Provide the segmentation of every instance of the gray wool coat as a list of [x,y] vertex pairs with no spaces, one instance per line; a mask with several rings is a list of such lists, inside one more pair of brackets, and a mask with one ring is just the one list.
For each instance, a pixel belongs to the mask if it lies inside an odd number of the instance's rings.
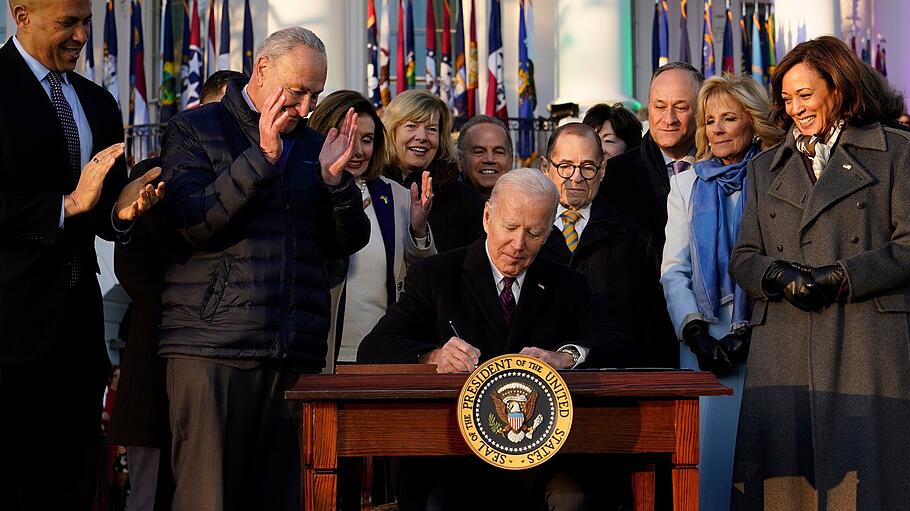
[[[752,319],[752,339],[737,442],[733,493],[734,509],[799,510],[883,510],[910,509],[910,135],[875,123],[864,127],[845,127],[819,180],[813,185],[791,135],[781,144],[759,155],[749,164],[747,197],[738,240],[731,257],[730,273],[757,300]],[[779,259],[817,266],[841,263],[849,280],[849,301],[809,314],[783,300],[769,301],[760,282],[770,263]]]

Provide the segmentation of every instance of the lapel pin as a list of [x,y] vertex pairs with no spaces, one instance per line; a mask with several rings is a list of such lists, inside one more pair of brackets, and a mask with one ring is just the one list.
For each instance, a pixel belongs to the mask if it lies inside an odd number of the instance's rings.
[[539,283],[537,284],[540,289],[544,290],[546,289],[544,285],[541,283]]
[[380,200],[382,200],[384,204],[388,204],[389,202],[387,196],[383,195],[381,197],[380,195]]
[[848,170],[852,168],[852,165],[848,164],[845,164],[844,163],[843,168]]

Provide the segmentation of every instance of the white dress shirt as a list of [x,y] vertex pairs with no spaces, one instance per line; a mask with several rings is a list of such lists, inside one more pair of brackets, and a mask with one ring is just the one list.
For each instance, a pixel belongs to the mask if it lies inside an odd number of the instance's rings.
[[[492,272],[495,286],[497,291],[497,295],[501,294],[505,285],[504,281],[505,277],[497,268],[493,262],[489,250],[488,241],[484,243],[486,253]],[[574,368],[583,363],[590,349],[588,348],[574,344],[566,344],[559,347],[556,351],[561,352],[570,347],[576,349],[580,355],[576,363],[569,368]],[[512,284],[512,292],[517,306],[521,292],[522,286],[526,276],[526,270],[516,277]]]
[[[589,204],[577,211],[582,214],[575,224],[575,230],[578,236],[579,242],[581,238],[582,233],[590,218],[591,210],[591,202]],[[565,222],[561,215],[569,209],[564,206],[560,203],[557,208],[557,213],[554,224],[561,232],[565,226]]]
[[[72,111],[78,132],[80,144],[80,169],[84,167],[92,156],[93,141],[91,128],[83,110],[77,94],[69,80],[66,73],[62,73],[62,92]],[[47,77],[51,71],[28,53],[20,44],[17,37],[13,36],[13,43],[47,94],[49,99],[51,98],[51,87]],[[64,207],[65,196],[61,201],[61,209],[59,223],[59,227],[63,227],[65,214]]]
[[[697,148],[693,147],[686,156],[680,159],[680,161],[684,161],[690,164],[685,170],[692,170],[696,161],[695,157]],[[665,152],[661,149],[661,153],[663,157],[665,164],[665,169],[667,170],[668,176],[672,177],[674,175],[673,170],[671,166],[676,160],[672,158]]]

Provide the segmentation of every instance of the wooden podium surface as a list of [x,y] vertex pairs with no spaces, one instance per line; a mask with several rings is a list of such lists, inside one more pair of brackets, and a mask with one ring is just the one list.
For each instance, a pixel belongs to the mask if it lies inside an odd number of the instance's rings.
[[[285,395],[286,399],[302,401],[301,447],[302,451],[301,468],[305,510],[335,510],[338,457],[389,456],[473,455],[459,432],[456,414],[456,399],[469,374],[414,374],[365,373],[361,374],[305,375]],[[560,453],[649,454],[669,455],[674,510],[698,511],[698,396],[731,395],[732,390],[722,385],[711,372],[675,371],[624,371],[560,371],[570,389],[575,410],[572,429]],[[636,509],[653,509],[654,476],[645,474],[636,494],[643,488],[652,494],[636,497]]]

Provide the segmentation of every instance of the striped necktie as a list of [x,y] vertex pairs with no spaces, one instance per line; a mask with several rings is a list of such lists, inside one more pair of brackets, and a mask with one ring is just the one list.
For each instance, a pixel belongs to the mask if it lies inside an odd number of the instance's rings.
[[572,253],[576,250],[579,240],[579,236],[575,227],[577,222],[582,216],[579,211],[565,210],[560,216],[564,223],[562,231],[566,241],[567,246]]

